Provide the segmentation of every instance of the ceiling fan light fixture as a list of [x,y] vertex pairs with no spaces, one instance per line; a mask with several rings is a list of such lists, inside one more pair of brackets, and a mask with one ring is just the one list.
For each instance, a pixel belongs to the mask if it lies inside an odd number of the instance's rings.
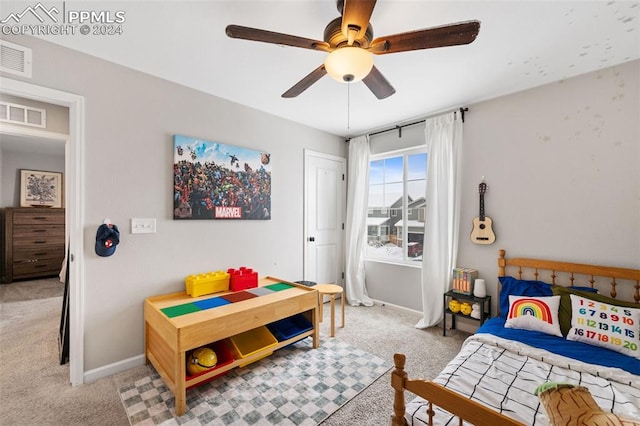
[[373,55],[368,51],[362,48],[349,46],[336,49],[327,56],[324,63],[327,73],[335,80],[342,83],[347,83],[356,82],[361,80],[368,75],[374,64]]

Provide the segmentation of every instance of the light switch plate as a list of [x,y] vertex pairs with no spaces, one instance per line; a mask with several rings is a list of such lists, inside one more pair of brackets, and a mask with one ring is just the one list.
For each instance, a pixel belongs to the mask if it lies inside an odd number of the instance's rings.
[[156,218],[131,218],[131,234],[144,233],[156,233]]

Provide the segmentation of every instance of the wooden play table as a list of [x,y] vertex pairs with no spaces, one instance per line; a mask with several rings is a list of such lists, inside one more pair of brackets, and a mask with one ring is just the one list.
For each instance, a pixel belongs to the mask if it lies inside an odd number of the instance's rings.
[[[244,365],[268,355],[273,351],[307,337],[312,336],[314,349],[319,347],[318,319],[318,292],[313,288],[271,277],[259,279],[258,289],[280,283],[286,284],[277,291],[271,292],[266,291],[259,296],[221,306],[190,312],[188,308],[193,302],[202,301],[206,303],[213,297],[240,293],[220,293],[194,298],[182,292],[150,297],[145,300],[144,308],[145,328],[145,352],[147,360],[153,365],[175,397],[175,407],[176,415],[181,416],[186,412],[186,388],[203,382],[240,365]],[[186,352],[191,350],[300,313],[304,314],[314,327],[285,341],[278,342],[277,346],[255,352],[244,358],[237,360],[206,373],[187,380],[186,369]],[[175,316],[171,316],[166,313],[176,309],[184,311]]]

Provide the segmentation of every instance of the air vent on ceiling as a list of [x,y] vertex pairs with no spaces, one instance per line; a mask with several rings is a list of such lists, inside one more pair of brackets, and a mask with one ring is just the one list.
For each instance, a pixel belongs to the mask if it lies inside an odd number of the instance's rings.
[[19,75],[24,77],[31,78],[32,76],[32,50],[23,46],[18,45],[4,40],[0,40],[0,71]]
[[46,110],[22,105],[5,102],[0,102],[0,121],[29,126],[44,128],[46,127]]

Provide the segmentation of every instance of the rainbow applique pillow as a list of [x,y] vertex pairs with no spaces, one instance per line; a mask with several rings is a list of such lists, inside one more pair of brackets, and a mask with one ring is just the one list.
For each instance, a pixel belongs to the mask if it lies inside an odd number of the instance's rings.
[[509,295],[509,310],[505,324],[505,328],[514,328],[535,331],[539,331],[544,333],[562,337],[559,325],[558,316],[558,312],[560,300],[560,296],[538,297],[515,296]]

